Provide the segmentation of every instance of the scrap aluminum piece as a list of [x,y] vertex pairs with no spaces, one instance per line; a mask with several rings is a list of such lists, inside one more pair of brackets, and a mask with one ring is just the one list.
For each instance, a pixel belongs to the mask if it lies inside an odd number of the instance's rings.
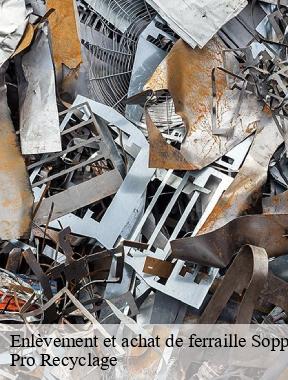
[[225,268],[230,262],[234,254],[244,245],[248,244],[265,248],[269,257],[275,257],[287,254],[287,229],[288,215],[274,214],[276,215],[248,215],[239,217],[233,220],[224,226],[209,233],[188,238],[178,239],[171,242],[172,252],[172,256],[178,259],[189,261],[200,265],[211,266],[217,268]]
[[[183,190],[190,176],[195,176],[194,184],[204,188],[211,177],[216,177],[219,181],[202,216],[194,229],[193,234],[196,234],[206,219],[217,203],[222,194],[229,186],[234,179],[214,169],[209,167],[198,173],[187,172],[182,179],[180,184],[177,188],[148,241],[148,250],[141,254],[137,251],[130,250],[125,259],[126,263],[135,269],[136,273],[151,287],[196,308],[200,307],[204,299],[218,272],[218,269],[211,269],[206,277],[201,279],[199,283],[195,281],[200,268],[196,268],[192,273],[186,273],[183,277],[180,273],[184,266],[185,262],[178,259],[170,276],[165,284],[158,283],[158,277],[145,274],[143,271],[145,260],[147,256],[160,260],[165,260],[169,254],[170,250],[170,241],[174,239],[179,233],[185,222],[199,198],[201,193],[196,190],[192,194],[189,202],[181,217],[170,236],[163,251],[157,248],[155,252],[151,251],[159,234],[161,229],[164,224],[180,194]],[[138,239],[145,221],[151,213],[156,202],[161,194],[173,171],[169,170],[166,175],[148,206],[142,218],[130,239],[134,241]]]
[[[184,192],[185,187],[187,188],[188,181],[191,176],[195,178],[192,183],[195,187],[191,187],[191,192],[188,204],[182,215],[170,236],[164,249],[166,255],[168,255],[170,248],[170,241],[175,239],[179,234],[186,220],[189,216],[198,199],[200,198],[202,192],[199,191],[199,187],[204,189],[210,179],[215,177],[219,180],[219,184],[209,196],[210,200],[208,205],[193,232],[197,233],[200,228],[217,203],[224,191],[229,187],[233,180],[234,179],[214,169],[209,167],[199,172],[186,172],[182,179],[180,177],[180,181],[172,197],[148,241],[148,249],[151,249],[154,245],[155,241],[180,194]],[[136,227],[130,240],[137,240],[148,217],[151,213],[158,199],[161,195],[165,187],[170,181],[173,174],[173,170],[167,171],[165,176],[146,209],[142,219]]]
[[[193,48],[197,46],[203,48],[206,44],[217,32],[222,26],[235,16],[248,4],[247,0],[224,0],[219,1],[211,0],[206,0],[201,3],[201,6],[197,0],[176,1],[174,0],[166,0],[164,4],[161,0],[147,0],[147,1],[179,36]],[[190,23],[192,19],[194,23]]]
[[256,135],[249,152],[243,164],[231,186],[227,189],[214,209],[202,227],[200,233],[205,233],[221,227],[235,218],[245,213],[255,206],[262,195],[261,188],[266,182],[269,163],[272,156],[278,147],[284,141],[276,125],[268,115],[267,117],[263,117],[260,124],[262,128]]
[[19,148],[6,99],[5,73],[6,69],[6,64],[0,68],[0,112],[1,140],[0,159],[1,163],[0,167],[1,199],[0,226],[0,235],[1,239],[16,239],[29,234],[33,202],[33,198],[24,161]]
[[[160,24],[159,18],[154,18],[141,34],[138,41],[130,83],[128,93],[128,98],[143,91],[143,87],[158,66],[167,55],[167,45],[175,43],[176,38],[156,26],[158,22]],[[125,115],[127,118],[133,121],[140,121],[143,114],[143,108],[138,105],[127,105]],[[161,38],[159,42],[160,46],[153,41],[159,41],[159,34]]]
[[[107,197],[115,194],[122,183],[122,179],[118,171],[114,169],[101,175],[95,177],[78,185],[71,187],[63,192],[54,195],[44,199],[41,203],[34,220],[34,222],[40,225],[45,225],[49,220],[52,221],[70,213]],[[50,216],[52,205],[53,203],[53,210]]]
[[83,219],[73,214],[66,215],[50,223],[49,226],[59,229],[59,221],[64,228],[70,226],[73,233],[92,237],[96,239],[107,249],[112,249],[116,242],[121,236],[122,232],[128,223],[133,213],[138,213],[142,210],[141,206],[139,210],[138,203],[144,193],[149,182],[154,174],[154,170],[148,168],[148,149],[141,150],[126,177],[105,213],[100,222],[95,221],[92,217],[92,212],[88,210]]
[[9,59],[14,52],[24,33],[28,20],[28,13],[26,9],[25,0],[6,0],[1,2],[0,13],[0,67]]
[[176,112],[182,116],[187,132],[180,150],[186,160],[194,165],[194,169],[200,169],[210,164],[223,156],[230,150],[241,142],[257,129],[259,121],[262,115],[262,110],[254,96],[245,95],[241,105],[239,114],[235,115],[239,98],[239,93],[237,89],[229,90],[225,73],[219,71],[216,78],[217,92],[216,98],[218,103],[217,108],[219,130],[228,130],[232,132],[227,135],[215,135],[213,131],[211,113],[212,91],[211,70],[215,67],[222,66],[224,61],[222,54],[225,47],[219,38],[214,38],[202,49],[193,49],[179,39],[169,54],[158,67],[153,75],[146,85],[144,89],[158,90],[162,88],[168,89],[174,100]]
[[[180,191],[184,191],[187,188],[186,183],[185,175],[181,182],[176,185],[176,192],[167,207],[162,217],[154,229],[149,239],[147,238],[149,246],[145,256],[137,254],[137,250],[131,257],[131,250],[125,259],[127,263],[133,267],[140,276],[148,285],[173,297],[178,299],[191,306],[198,308],[202,305],[203,301],[215,279],[218,273],[218,269],[214,268],[210,268],[208,274],[199,281],[195,281],[199,272],[199,267],[195,268],[192,273],[187,273],[183,276],[179,274],[184,267],[185,262],[181,260],[177,260],[173,270],[165,285],[158,283],[158,277],[148,275],[143,272],[146,256],[162,260],[166,259],[170,252],[170,242],[174,240],[178,235],[185,221],[191,212],[197,201],[200,195],[199,189],[195,188],[193,193],[191,193],[190,201],[183,213],[177,225],[162,250],[155,245],[156,240],[167,217]],[[193,172],[194,180],[193,185],[203,189],[207,186],[209,180],[213,178],[220,180],[220,182],[213,185],[213,191],[209,195],[207,202],[202,201],[204,209],[201,216],[191,235],[195,237],[217,204],[222,195],[233,182],[233,178],[226,175],[212,168],[209,167],[199,172]],[[171,184],[171,177],[174,176],[173,171],[169,170],[164,178],[162,177],[162,182],[158,190],[147,207],[143,216],[130,239],[134,240],[138,239],[145,222],[151,213],[157,200],[164,188],[165,184]],[[235,170],[238,170],[246,155],[247,151],[247,146],[246,149],[239,149],[234,165]],[[156,253],[151,251],[153,244],[156,249]],[[190,175],[187,172],[186,177]],[[189,292],[186,291],[189,286]],[[165,171],[160,171],[161,174]]]
[[[254,38],[255,32],[253,21],[251,15],[251,4],[248,4],[236,17],[232,19],[222,27],[218,34],[228,47],[232,49],[238,48],[242,48],[249,45]],[[256,26],[260,23],[266,14],[261,6],[261,1],[255,5],[254,10],[254,19]],[[251,45],[259,43],[257,41],[253,41]]]
[[[80,95],[79,94],[72,105],[74,107],[83,103],[88,103],[91,109],[95,115],[99,117],[108,122],[110,126],[114,126],[121,130],[126,136],[127,134],[127,139],[123,139],[124,141],[124,147],[127,152],[128,153],[135,158],[138,154],[140,150],[145,148],[148,149],[148,143],[145,138],[141,131],[132,123],[114,109],[101,103],[92,100]],[[64,118],[64,123],[66,120]],[[68,118],[69,116],[65,117]]]
[[69,120],[72,116],[74,112],[77,113],[77,112],[82,114],[82,119],[81,126],[87,125],[91,122],[93,125],[93,131],[96,135],[97,131],[106,146],[107,154],[110,156],[113,163],[118,170],[122,177],[124,178],[126,174],[126,169],[122,158],[120,154],[117,149],[116,145],[106,124],[104,120],[94,115],[88,103],[84,102],[83,104],[79,104],[77,100],[77,105],[71,107],[66,111],[61,112],[59,115],[60,116],[66,115],[61,123],[60,127],[60,131],[63,132],[66,127]]
[[[122,177],[125,177],[125,168],[124,163],[117,149],[110,132],[102,119],[96,119],[88,103],[83,103],[59,113],[59,116],[63,119],[60,126],[61,136],[65,138],[65,135],[76,132],[79,133],[84,132],[85,128],[89,129],[92,137],[86,141],[82,141],[78,144],[78,148],[84,148],[86,144],[88,147],[90,143],[99,144],[99,150],[97,154],[90,158],[93,160],[88,160],[90,162],[99,160],[103,158],[101,154],[105,155],[111,160],[113,164],[118,170]],[[28,166],[28,169],[34,169],[30,176],[30,181],[33,186],[35,200],[38,201],[46,186],[38,187],[42,184],[47,183],[47,178],[35,184],[35,180],[41,170],[42,165],[47,163],[70,152],[77,150],[77,143],[76,146],[70,147],[64,151],[53,155],[45,155],[40,160]],[[80,118],[79,124],[70,127],[69,124],[73,117]],[[120,184],[120,178],[116,175],[115,180]],[[61,205],[59,211],[66,208]],[[82,187],[88,191],[90,190],[86,188],[86,184]],[[84,167],[87,163],[87,160],[83,164]],[[62,174],[60,173],[55,175],[58,176]],[[59,193],[56,198],[59,199]]]
[[[79,137],[85,130],[89,132],[85,139],[81,139],[79,144],[76,138],[73,146],[69,145],[64,151],[53,155],[47,155],[27,167],[33,171],[30,177],[36,200],[40,200],[39,206],[36,206],[35,223],[42,225],[103,199],[116,193],[122,182],[122,178],[117,169],[110,170],[107,168],[105,172],[96,176],[90,175],[86,181],[75,184],[71,181],[68,188],[49,197],[41,198],[42,194],[46,187],[42,185],[67,174],[79,169],[103,159],[108,159],[114,162],[113,145],[107,146],[113,140],[108,131],[98,124],[88,104],[83,103],[59,114],[63,117],[65,115],[64,120],[61,124],[61,134],[64,140],[70,134],[76,133]],[[83,150],[85,147],[94,148],[88,159],[85,158],[75,165],[69,165],[68,169],[38,179],[37,176],[44,164],[53,166],[53,162],[61,157],[65,157],[69,153],[77,152],[78,149]],[[75,125],[69,126],[69,120],[82,115],[82,121]],[[68,121],[66,116],[69,117]]]
[[[200,185],[199,186],[194,183],[189,182],[184,186],[183,191],[182,189],[183,194],[187,194],[189,197],[195,191],[202,192],[200,193],[206,194],[210,194],[211,190],[205,188]],[[168,179],[165,179],[167,185],[177,190],[181,183],[182,178],[172,172]],[[167,170],[161,169],[157,169],[154,177],[161,181],[163,181],[167,174]],[[193,173],[196,175],[197,177],[197,173]]]
[[[148,168],[148,156],[149,158],[148,144],[143,134],[131,123],[116,111],[110,107],[96,102],[79,95],[74,102],[73,107],[83,103],[88,103],[93,113],[107,122],[120,129],[123,133],[127,134],[127,139],[124,146],[128,153],[132,153],[136,157],[134,162],[123,182],[105,213],[100,222],[95,221],[91,216],[91,211],[88,210],[84,218],[80,218],[73,214],[68,214],[50,223],[49,226],[59,229],[59,221],[64,228],[70,226],[73,233],[92,237],[98,240],[105,248],[110,249],[115,245],[129,221],[133,213],[137,214],[142,211],[142,207],[139,203],[145,192],[148,184],[154,174],[155,170]],[[69,112],[63,122],[66,123],[69,118]]]
[[58,113],[56,97],[54,69],[49,46],[47,26],[38,31],[37,35],[30,50],[23,55],[20,59],[18,72],[18,76],[20,105],[20,130],[21,148],[23,154],[37,154],[61,151],[61,142]]

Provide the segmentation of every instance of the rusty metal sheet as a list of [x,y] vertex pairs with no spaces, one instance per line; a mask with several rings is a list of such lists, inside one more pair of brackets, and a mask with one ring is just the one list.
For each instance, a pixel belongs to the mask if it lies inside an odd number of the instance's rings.
[[227,224],[223,227],[209,233],[189,238],[178,239],[171,242],[172,254],[175,258],[184,260],[207,266],[211,266],[219,268],[224,268],[229,264],[234,254],[244,245],[254,245],[265,249],[269,257],[274,257],[287,254],[287,235],[288,215],[247,215],[235,219]]
[[[246,290],[237,312],[236,323],[246,324],[250,323],[255,306],[260,292],[266,284],[268,273],[268,257],[264,248],[248,245],[240,249],[240,250],[226,274],[220,285],[215,292],[200,318],[199,323],[207,324],[208,323],[214,324],[219,317],[221,312],[224,308],[231,297],[234,291],[241,294],[245,288]],[[238,281],[234,281],[236,277]]]
[[257,206],[257,202],[261,200],[262,194],[261,188],[266,183],[269,163],[272,156],[278,147],[284,141],[276,125],[268,115],[267,118],[262,118],[261,124],[262,128],[256,135],[249,152],[240,170],[232,184],[224,193],[219,201],[203,225],[199,232],[201,234],[208,232],[221,227],[235,218],[245,214]]
[[257,129],[262,113],[261,107],[254,96],[246,94],[241,105],[241,111],[237,116],[237,106],[239,98],[239,93],[238,89],[230,90],[224,72],[217,70],[216,83],[217,92],[216,96],[217,110],[217,129],[230,131],[229,135],[216,135],[212,127],[212,81],[211,77],[212,69],[223,66],[224,62],[222,51],[226,48],[219,38],[214,37],[203,49],[193,49],[181,40],[176,43],[166,58],[160,65],[146,85],[145,89],[158,90],[162,88],[168,89],[174,100],[176,112],[181,116],[186,127],[186,136],[181,147],[181,152],[186,160],[193,165],[194,169],[200,169],[204,167],[218,159],[242,141]]
[[149,143],[150,147],[149,156],[149,167],[154,168],[172,169],[183,170],[193,170],[193,165],[186,161],[179,150],[168,144],[158,129],[154,124],[148,112],[146,112],[146,122],[148,131]]
[[76,17],[77,13],[75,2],[74,0],[47,0],[47,10],[54,9],[56,10],[50,15],[49,21],[52,38],[52,45],[53,57],[57,76],[61,78],[63,66],[64,65],[71,70],[78,69],[82,61],[81,48]]
[[10,111],[7,104],[6,95],[6,88],[4,80],[5,76],[5,66],[0,67],[0,114],[1,136],[0,163],[1,204],[0,221],[0,239],[16,239],[29,234],[33,202],[33,198],[28,176],[26,170],[24,160],[21,154],[10,115]]
[[262,202],[263,214],[288,214],[288,191],[269,197],[263,198]]
[[157,276],[161,278],[168,279],[171,274],[175,265],[167,261],[165,261],[155,258],[156,257],[147,256],[145,260],[144,268],[143,269],[143,273],[152,275]]

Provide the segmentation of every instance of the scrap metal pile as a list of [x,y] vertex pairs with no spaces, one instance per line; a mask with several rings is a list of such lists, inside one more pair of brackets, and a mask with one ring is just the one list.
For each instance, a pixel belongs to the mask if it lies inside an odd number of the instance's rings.
[[129,321],[136,324],[163,323],[287,323],[288,306],[288,1],[213,0],[165,0],[7,0],[0,2],[0,202],[0,276],[0,322],[49,323],[82,323],[88,320],[99,325]]

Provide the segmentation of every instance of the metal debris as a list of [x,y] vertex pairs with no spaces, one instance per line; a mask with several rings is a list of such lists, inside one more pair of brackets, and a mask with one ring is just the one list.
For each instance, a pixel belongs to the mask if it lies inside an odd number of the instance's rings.
[[0,68],[0,121],[2,138],[1,139],[1,165],[0,169],[1,187],[1,209],[0,232],[0,238],[4,240],[7,239],[29,236],[29,231],[31,223],[32,209],[33,198],[23,157],[21,155],[10,114],[7,102],[7,95],[5,83],[5,79],[6,64]]
[[0,321],[32,324],[49,323],[94,323],[105,337],[107,324],[129,324],[131,331],[142,331],[141,324],[157,323],[168,324],[192,322],[287,323],[288,304],[287,300],[288,274],[287,227],[288,223],[287,94],[287,5],[277,1],[203,1],[176,1],[128,0],[48,0],[14,1],[8,0],[0,8],[0,114],[1,136],[0,183]]
[[[197,46],[203,47],[223,25],[238,14],[247,4],[246,0],[236,1],[211,1],[207,0],[202,3],[200,8],[196,0],[191,0],[183,2],[167,0],[164,5],[160,0],[148,0],[148,3],[155,8],[172,29],[181,37],[194,48]],[[191,23],[191,19],[193,19],[194,23]]]
[[[178,40],[167,57],[156,70],[153,76],[144,88],[150,88],[155,91],[161,89],[168,89],[173,99],[176,111],[182,118],[186,128],[186,134],[180,150],[184,158],[196,169],[200,169],[217,160],[255,131],[259,125],[262,112],[255,97],[247,95],[243,100],[240,111],[237,115],[237,106],[240,92],[236,89],[230,89],[224,72],[217,70],[216,82],[217,126],[213,129],[212,104],[212,86],[211,73],[213,68],[223,66],[223,51],[226,47],[219,38],[214,38],[202,49],[193,49],[186,44],[182,40]],[[217,130],[227,132],[218,135]]]
[[28,21],[29,11],[26,7],[24,0],[17,1],[13,0],[9,0],[4,2],[6,3],[1,4],[0,15],[1,22],[0,43],[0,67],[7,61],[14,52],[23,35]]
[[47,32],[47,28],[46,27],[38,31],[34,41],[30,48],[29,52],[25,53],[19,63],[18,76],[20,111],[20,129],[21,149],[23,154],[39,154],[43,153],[56,152],[61,150],[61,145],[58,114],[56,98],[55,82],[53,64],[50,52]]

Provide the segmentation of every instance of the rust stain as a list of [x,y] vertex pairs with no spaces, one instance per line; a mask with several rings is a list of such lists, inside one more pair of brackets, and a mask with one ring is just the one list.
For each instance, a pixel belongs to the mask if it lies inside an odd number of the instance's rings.
[[262,203],[263,207],[263,214],[287,214],[288,212],[288,191],[286,190],[285,192],[266,198],[264,198]]
[[195,170],[196,168],[190,163],[188,163],[182,155],[180,151],[168,144],[161,134],[161,133],[158,129],[154,124],[148,112],[146,112],[146,121],[148,132],[150,148],[149,161],[149,167],[155,168],[159,168],[179,170]]
[[256,129],[257,131],[258,125],[258,121],[257,121],[250,123],[246,128],[245,130],[247,134],[252,134]]
[[266,104],[265,104],[263,108],[263,112],[265,112],[267,114],[272,116],[272,112],[270,107]]
[[0,229],[0,238],[5,240],[8,239],[15,239],[28,235],[30,228],[33,203],[33,197],[24,160],[21,154],[15,133],[6,99],[6,90],[4,84],[4,69],[0,70],[0,126],[1,130],[0,151],[0,192],[1,196]]
[[48,10],[55,9],[55,11],[49,16],[49,23],[51,32],[53,57],[57,73],[62,72],[62,63],[70,69],[76,69],[82,63],[81,48],[76,21],[74,0],[48,0],[47,3]]
[[[177,41],[167,58],[167,66],[168,88],[174,100],[176,111],[183,119],[190,135],[196,128],[198,123],[211,114],[212,85],[211,76],[212,69],[223,65],[223,61],[221,52],[224,46],[218,40],[214,38],[202,49],[197,48],[193,49],[182,40]],[[216,78],[217,96],[217,103],[221,100],[227,86],[226,78],[224,73],[218,70]]]
[[161,63],[156,69],[153,74],[144,87],[144,90],[148,90],[152,89],[154,92],[160,90],[164,89],[168,90],[167,70],[167,59],[164,59]]
[[[182,40],[178,40],[168,55],[157,68],[152,76],[146,84],[144,90],[152,89],[154,91],[162,89],[169,89],[174,101],[176,111],[182,118],[188,130],[188,134],[192,133],[203,119],[210,117],[211,111],[212,87],[211,76],[211,72],[214,67],[223,66],[222,52],[223,46],[218,39],[214,38],[202,49],[199,48],[193,49]],[[220,101],[225,101],[222,98],[227,88],[226,75],[218,70],[216,78],[217,96],[218,107]]]
[[[245,161],[236,177],[230,186],[224,193],[203,225],[198,234],[202,234],[210,232],[221,227],[233,219],[251,212],[251,209],[257,209],[262,196],[261,189],[267,178],[267,171],[270,160],[275,151],[282,142],[282,140],[279,136],[276,125],[272,124],[265,128],[256,135]],[[268,145],[264,142],[272,140]],[[262,156],[260,160],[260,151]]]

